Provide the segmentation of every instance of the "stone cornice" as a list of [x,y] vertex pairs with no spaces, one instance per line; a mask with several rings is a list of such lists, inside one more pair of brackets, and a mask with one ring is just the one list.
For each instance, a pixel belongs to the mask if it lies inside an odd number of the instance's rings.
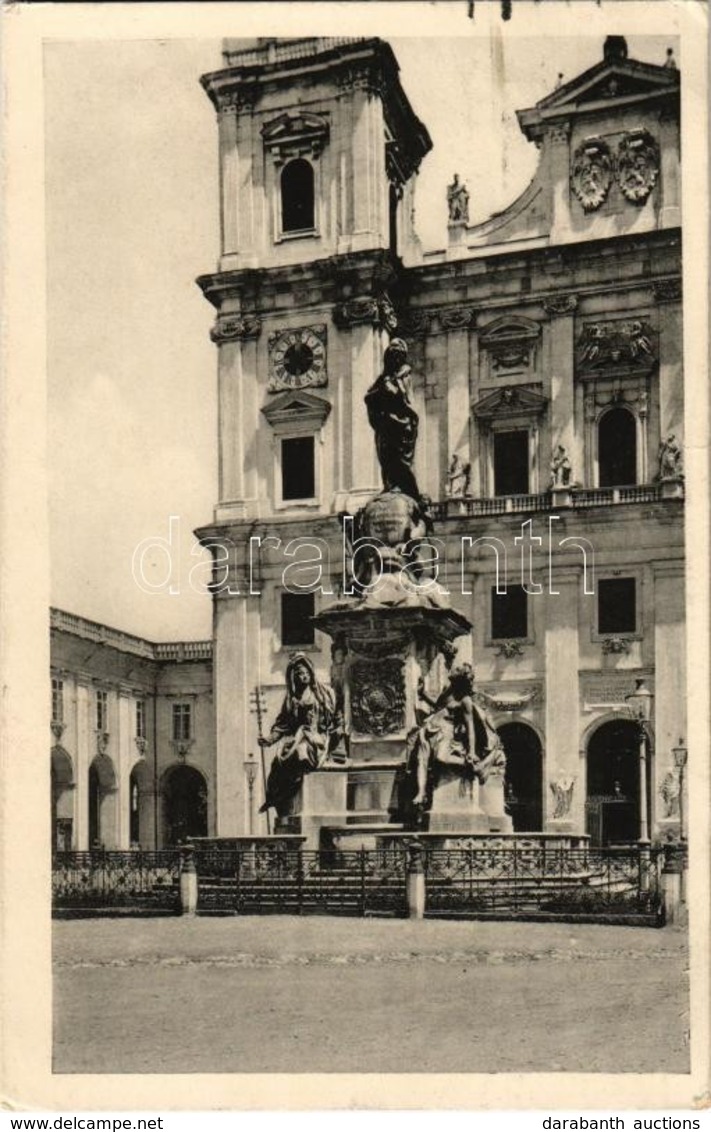
[[[366,252],[342,254],[308,262],[257,269],[248,268],[201,275],[196,281],[206,298],[219,310],[226,300],[238,301],[243,310],[256,313],[260,312],[264,296],[274,297],[278,301],[286,289],[291,293],[294,289],[312,286],[318,290],[321,301],[344,303],[356,296],[381,296],[400,281],[403,273],[402,265],[387,249],[374,249]],[[268,303],[268,308],[273,310],[273,303]]]

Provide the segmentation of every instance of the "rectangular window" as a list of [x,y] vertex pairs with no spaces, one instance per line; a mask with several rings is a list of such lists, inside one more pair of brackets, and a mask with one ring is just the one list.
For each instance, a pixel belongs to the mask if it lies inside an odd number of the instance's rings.
[[527,594],[522,585],[509,585],[505,594],[498,594],[493,586],[491,591],[492,597],[492,627],[491,636],[492,640],[519,638],[526,638],[528,633]]
[[56,678],[52,678],[51,685],[52,692],[51,707],[51,713],[52,722],[61,724],[64,720],[64,699],[63,680]]
[[103,732],[108,732],[108,695],[107,691],[99,689],[96,693],[96,730]]
[[282,645],[286,647],[313,645],[315,638],[315,630],[312,620],[315,610],[315,599],[313,593],[298,594],[284,593],[281,596],[281,637]]
[[315,445],[313,436],[301,436],[281,439],[281,496],[284,501],[314,499],[316,494],[315,473]]
[[146,705],[144,700],[136,700],[136,737],[142,739],[146,738],[146,713],[145,709]]
[[494,492],[496,496],[516,494],[527,494],[529,490],[529,434],[527,430],[497,432],[493,434],[494,446]]
[[598,634],[636,633],[637,628],[636,603],[636,578],[598,579]]
[[178,741],[187,740],[192,737],[192,719],[191,704],[187,703],[177,703],[173,705],[173,740]]

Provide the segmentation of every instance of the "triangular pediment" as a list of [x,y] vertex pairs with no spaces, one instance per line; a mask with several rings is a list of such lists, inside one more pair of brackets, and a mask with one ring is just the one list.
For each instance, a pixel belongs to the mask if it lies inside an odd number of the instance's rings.
[[487,419],[511,416],[533,416],[542,414],[547,407],[548,399],[535,391],[524,387],[511,386],[495,390],[483,397],[473,405],[473,414],[480,419]]
[[328,122],[322,116],[308,112],[285,112],[263,126],[261,132],[266,143],[277,143],[291,138],[315,135],[322,135],[328,133]]
[[564,109],[569,108],[573,110],[587,103],[639,95],[652,95],[679,87],[679,74],[677,70],[629,61],[599,64],[559,88],[536,105],[541,110]]
[[522,131],[531,139],[537,138],[545,125],[561,122],[595,108],[607,105],[615,109],[652,99],[656,100],[677,97],[680,89],[680,74],[675,66],[659,66],[626,59],[614,59],[601,62],[556,89],[533,107],[518,111],[517,115]]
[[481,329],[479,338],[480,342],[485,348],[489,348],[513,342],[530,342],[536,340],[540,334],[540,325],[530,319],[517,315],[503,315]]
[[273,397],[262,409],[262,413],[272,427],[290,425],[312,425],[316,428],[321,427],[326,420],[331,410],[331,404],[325,399],[304,391],[286,391]]

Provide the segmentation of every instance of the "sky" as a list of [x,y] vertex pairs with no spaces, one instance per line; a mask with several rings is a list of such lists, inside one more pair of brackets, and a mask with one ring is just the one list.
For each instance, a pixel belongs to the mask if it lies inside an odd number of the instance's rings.
[[[47,278],[48,458],[52,605],[154,640],[208,638],[211,634],[211,600],[189,586],[189,571],[199,562],[192,530],[210,521],[217,496],[216,348],[208,338],[215,313],[195,285],[196,276],[215,269],[219,250],[217,130],[214,112],[199,84],[199,75],[221,66],[220,44],[216,39],[46,42],[44,52]],[[488,37],[390,40],[399,61],[404,89],[435,143],[424,162],[417,186],[416,220],[425,251],[446,244],[446,186],[456,170],[470,190],[470,221],[476,223],[511,203],[528,184],[536,168],[538,152],[519,132],[514,110],[532,105],[551,91],[561,70],[566,81],[601,60],[603,36],[587,34],[578,39],[522,38],[503,23]],[[159,592],[142,592],[131,568],[135,550],[145,539],[168,539],[173,515],[170,578],[167,553],[156,548],[144,558],[146,581],[171,583]],[[662,64],[670,37],[628,36],[630,57]]]

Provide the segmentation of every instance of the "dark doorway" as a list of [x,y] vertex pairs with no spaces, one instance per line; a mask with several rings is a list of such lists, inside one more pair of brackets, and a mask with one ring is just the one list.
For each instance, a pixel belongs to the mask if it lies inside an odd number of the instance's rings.
[[89,848],[97,848],[101,846],[100,833],[100,825],[101,788],[98,771],[93,763],[89,770]]
[[527,429],[494,433],[494,491],[496,496],[515,494],[527,494],[529,490],[529,434]]
[[57,746],[51,752],[51,795],[52,851],[67,851],[72,849],[73,837],[73,800],[74,796],[73,767],[71,758],[63,748]]
[[116,789],[116,777],[112,759],[107,755],[97,755],[90,766],[88,778],[89,788],[89,848],[116,849],[117,839]]
[[637,482],[636,422],[631,412],[625,408],[617,407],[609,410],[601,417],[598,427],[598,451],[599,487],[606,487],[632,485]]
[[540,741],[532,727],[519,721],[500,725],[498,732],[504,746],[507,761],[505,783],[506,807],[512,818],[514,831],[541,831],[543,824],[543,798],[542,753]]
[[594,844],[609,844],[635,842],[639,836],[639,731],[636,724],[628,720],[614,720],[603,724],[590,737],[587,750],[587,830]]
[[164,782],[165,844],[169,846],[179,844],[190,838],[207,836],[207,786],[201,773],[194,768],[186,766],[178,766],[168,772]]

